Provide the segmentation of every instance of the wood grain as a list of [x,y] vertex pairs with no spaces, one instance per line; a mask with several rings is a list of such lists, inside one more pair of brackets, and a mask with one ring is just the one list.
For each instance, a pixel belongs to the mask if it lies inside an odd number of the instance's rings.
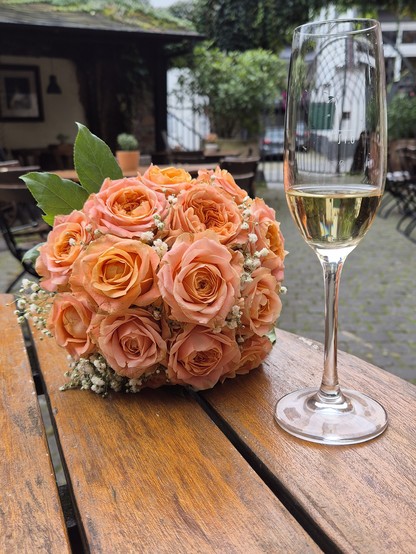
[[65,380],[66,355],[51,339],[37,343],[38,356],[47,388],[81,524],[91,552],[131,553],[224,553],[317,552],[318,548],[197,404],[177,388],[142,392],[136,395],[114,394],[105,399],[87,391],[58,391]]
[[248,447],[279,480],[292,498],[343,551],[364,553],[401,552],[405,553],[416,552],[416,429],[416,387],[357,358],[344,353],[339,353],[339,371],[341,384],[365,393],[381,402],[388,412],[389,426],[385,433],[372,441],[354,446],[323,446],[299,440],[283,431],[273,420],[275,403],[284,394],[306,386],[319,386],[322,373],[323,353],[322,346],[279,330],[277,343],[262,368],[202,394],[211,406],[226,420]]
[[70,551],[58,494],[35,389],[20,327],[13,312],[15,308],[12,295],[1,295],[0,302],[0,376],[1,389],[0,398],[0,417],[1,427],[0,454],[1,458],[0,469],[0,552],[43,552],[63,554]]

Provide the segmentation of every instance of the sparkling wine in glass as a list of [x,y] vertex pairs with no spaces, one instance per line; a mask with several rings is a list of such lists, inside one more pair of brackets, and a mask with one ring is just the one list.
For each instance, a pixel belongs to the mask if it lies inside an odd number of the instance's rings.
[[308,245],[316,252],[323,269],[325,293],[325,321],[324,366],[320,389],[311,388],[290,393],[279,400],[276,406],[275,417],[281,427],[297,437],[314,442],[339,445],[363,442],[380,435],[387,426],[387,414],[382,406],[361,392],[340,388],[337,373],[337,322],[339,281],[344,261],[370,228],[381,200],[385,181],[387,144],[384,59],[380,23],[370,19],[346,19],[305,24],[295,29],[292,46],[285,125],[284,184],[291,215]]

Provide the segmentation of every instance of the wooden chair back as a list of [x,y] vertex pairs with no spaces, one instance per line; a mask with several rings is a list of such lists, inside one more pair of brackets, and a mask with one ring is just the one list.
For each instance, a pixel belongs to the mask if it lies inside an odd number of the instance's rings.
[[171,150],[171,155],[173,163],[187,164],[188,163],[199,163],[203,164],[207,161],[202,150],[188,151],[175,151]]
[[251,197],[255,197],[255,179],[260,157],[225,157],[220,163],[221,169],[225,169],[231,174],[238,185],[245,190]]
[[396,151],[398,158],[400,162],[400,167],[401,171],[405,174],[406,179],[412,182],[416,182],[416,147],[407,146],[407,147],[398,148]]
[[19,179],[21,176],[33,171],[39,171],[40,167],[36,165],[28,166],[22,166],[18,165],[20,166],[0,167],[0,184],[19,184],[23,185],[23,181]]

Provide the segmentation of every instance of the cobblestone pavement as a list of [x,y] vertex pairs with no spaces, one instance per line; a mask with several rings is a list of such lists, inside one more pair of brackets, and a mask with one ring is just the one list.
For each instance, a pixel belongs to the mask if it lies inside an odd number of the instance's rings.
[[[414,291],[416,266],[415,262],[416,246],[396,230],[397,214],[392,213],[386,220],[378,216],[368,233],[346,260],[341,279],[339,317],[338,347],[406,379],[416,382],[416,295]],[[290,216],[284,196],[282,183],[269,183],[267,187],[258,188],[257,195],[264,198],[268,204],[275,208],[285,239],[285,246],[289,253],[286,259],[285,284],[289,292],[282,297],[283,308],[278,327],[323,343],[324,331],[324,303],[322,270],[316,255],[305,243]],[[4,244],[0,242],[0,290],[4,292],[9,282],[19,273],[20,265],[5,248]]]
[[[343,268],[340,286],[338,348],[353,354],[416,384],[416,296],[415,292],[416,246],[396,230],[398,214],[393,213],[386,219],[377,216],[368,233],[348,257]],[[257,195],[263,197],[267,203],[275,208],[285,240],[285,247],[289,252],[286,258],[285,281],[288,291],[282,298],[283,308],[278,327],[323,343],[324,333],[324,299],[322,270],[316,254],[304,241],[290,216],[281,183],[269,183],[267,188],[257,189]]]

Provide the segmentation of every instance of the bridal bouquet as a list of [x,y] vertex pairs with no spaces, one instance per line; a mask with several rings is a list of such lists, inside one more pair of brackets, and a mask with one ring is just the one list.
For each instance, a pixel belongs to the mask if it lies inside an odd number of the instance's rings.
[[231,174],[217,167],[215,171],[201,170],[194,180],[184,169],[171,167],[164,169],[151,165],[144,173],[131,178],[124,178],[108,146],[80,124],[73,153],[80,184],[45,173],[29,173],[23,178],[52,227],[46,242],[34,250],[36,269],[40,277],[40,284],[24,281],[17,303],[21,319],[32,317],[35,325],[68,351],[70,358],[69,382],[62,388],[90,389],[105,396],[109,390],[137,392],[143,388],[174,384],[187,385],[197,390],[211,388],[218,382],[246,373],[259,365],[272,348],[275,325],[280,313],[285,251],[283,238],[273,210],[260,198],[251,199],[235,182]]

